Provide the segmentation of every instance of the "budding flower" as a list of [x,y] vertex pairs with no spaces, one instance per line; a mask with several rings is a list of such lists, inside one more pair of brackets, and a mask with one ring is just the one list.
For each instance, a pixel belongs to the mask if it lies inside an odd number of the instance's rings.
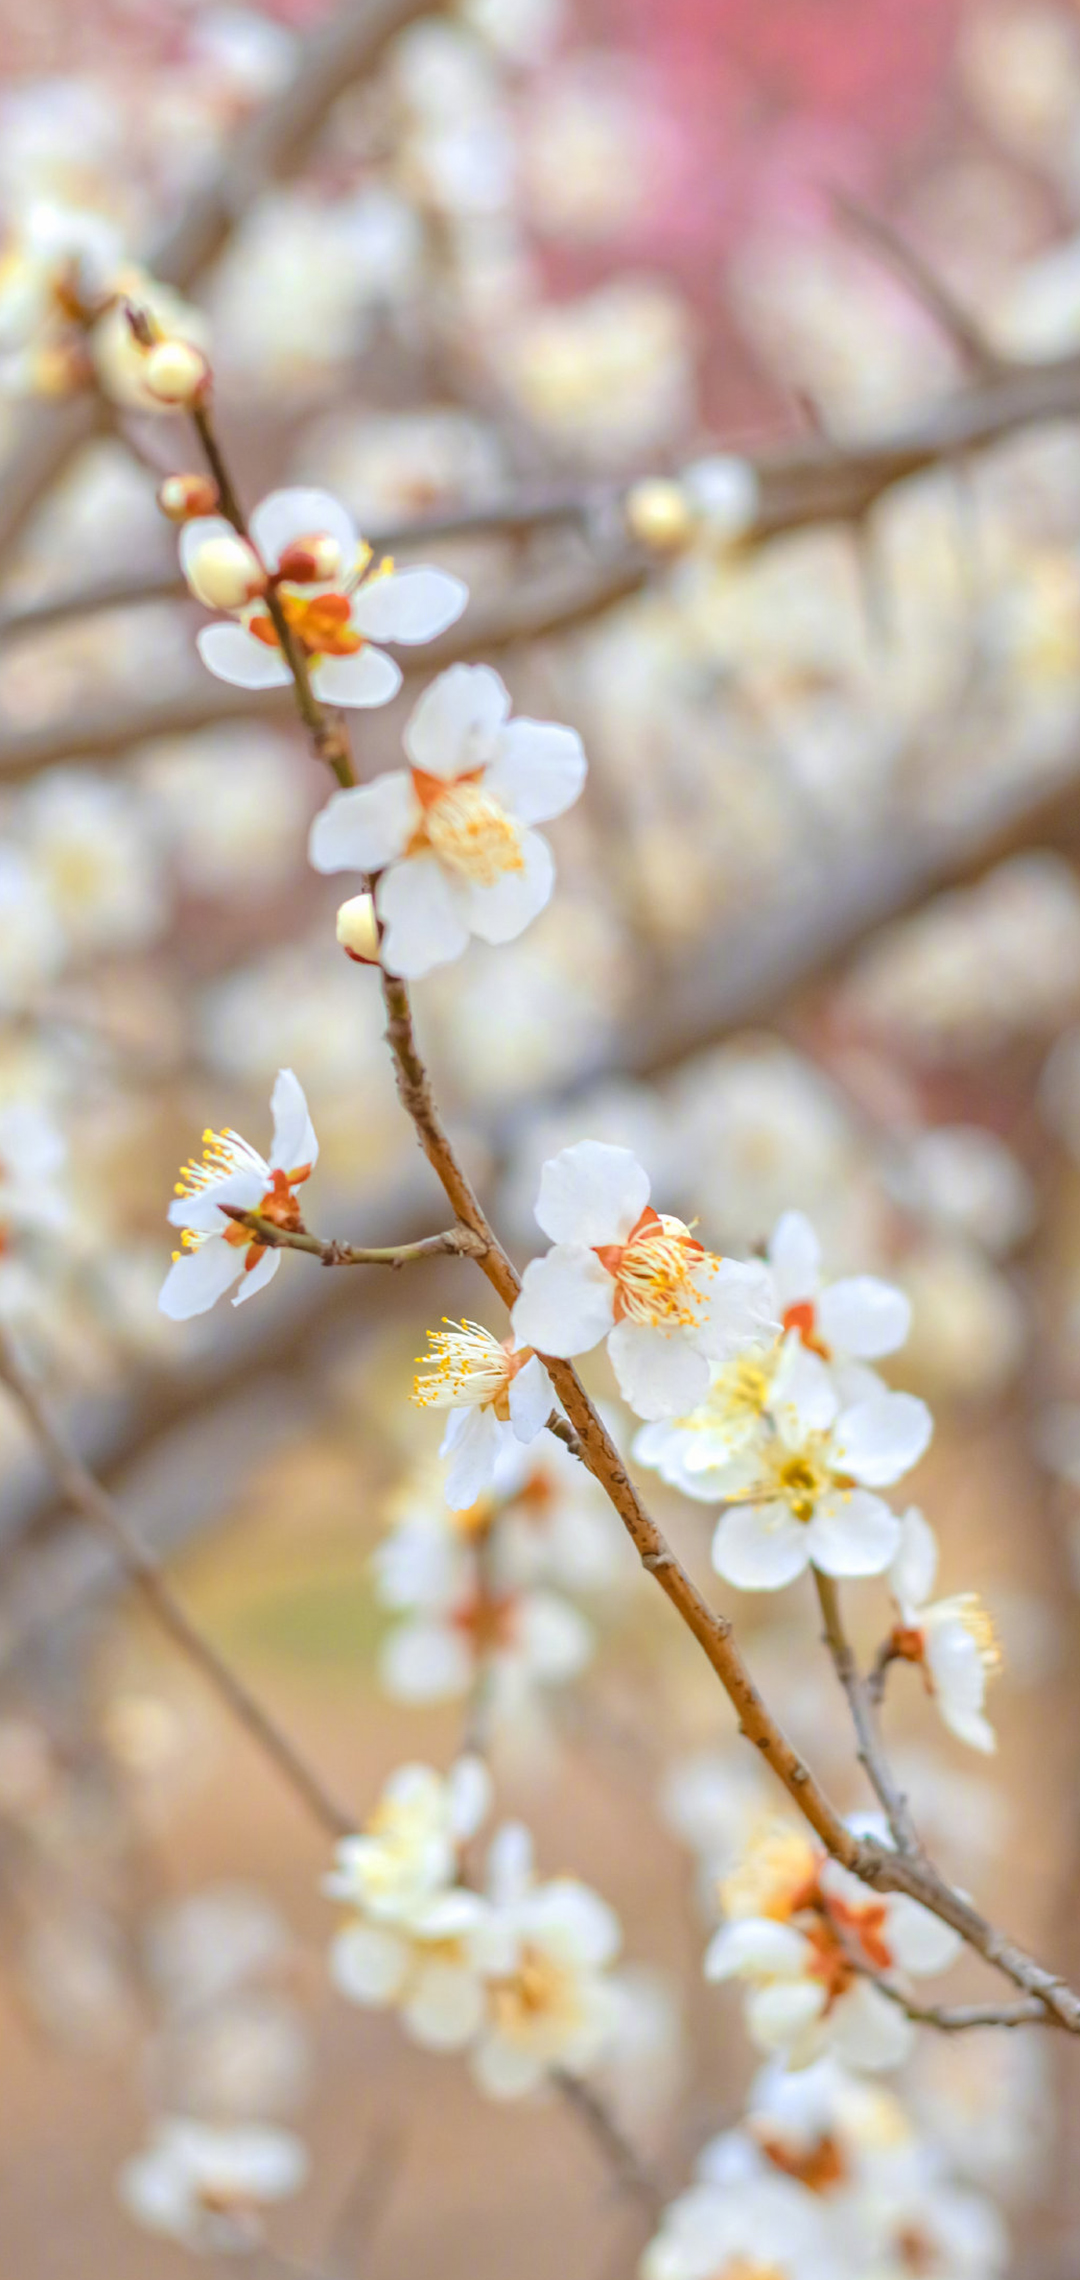
[[238,534],[224,529],[193,547],[184,560],[185,576],[192,591],[207,607],[226,610],[238,609],[266,591],[268,580],[262,564],[249,542]]
[[650,550],[663,553],[682,551],[695,536],[697,519],[683,486],[676,481],[657,478],[642,480],[631,487],[624,504],[625,518],[631,535]]
[[379,939],[373,896],[369,893],[362,893],[343,903],[338,910],[336,925],[337,940],[349,956],[357,962],[376,965],[380,963]]
[[279,557],[278,572],[280,577],[292,583],[309,583],[336,580],[345,568],[343,550],[337,537],[327,531],[300,536],[284,548]]
[[146,388],[153,399],[161,404],[189,407],[206,392],[210,378],[210,367],[203,353],[191,343],[180,339],[162,339],[147,350],[143,376]]
[[194,518],[213,515],[218,510],[219,502],[216,485],[207,477],[196,473],[182,473],[166,477],[158,488],[157,504],[166,517],[176,523],[183,523]]

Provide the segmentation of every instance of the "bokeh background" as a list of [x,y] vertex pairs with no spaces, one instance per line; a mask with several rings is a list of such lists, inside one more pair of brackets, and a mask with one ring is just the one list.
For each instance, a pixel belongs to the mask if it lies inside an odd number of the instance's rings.
[[[1005,1646],[992,1765],[943,1740],[908,1672],[888,1720],[917,1810],[947,1866],[1064,1972],[1080,1971],[1080,379],[1080,8],[1069,0],[470,0],[441,14],[284,0],[258,10],[155,0],[0,4],[0,209],[11,233],[35,198],[103,210],[207,312],[223,432],[246,496],[294,479],[339,491],[365,530],[465,575],[475,600],[456,642],[499,664],[519,710],[576,723],[592,762],[584,801],[557,829],[558,894],[518,943],[470,953],[414,993],[440,1096],[510,1245],[524,1259],[542,1157],[583,1133],[634,1145],[668,1201],[722,1246],[755,1246],[792,1204],[814,1217],[832,1270],[884,1271],[910,1292],[915,1321],[900,1380],[932,1401],[939,1430],[914,1486],[944,1540],[944,1584],[983,1590]],[[244,698],[203,675],[155,484],[192,456],[179,424],[9,395],[0,408],[0,1118],[37,1116],[43,1208],[1,1184],[0,1309],[76,1440],[209,1630],[362,1815],[392,1764],[456,1751],[463,1705],[394,1698],[374,1553],[404,1499],[437,1496],[436,1431],[404,1398],[425,1325],[481,1305],[467,1264],[366,1277],[291,1258],[264,1299],[179,1328],[157,1313],[175,1168],[210,1122],[264,1139],[275,1070],[297,1069],[324,1147],[309,1216],[321,1232],[383,1243],[439,1226],[444,1212],[392,1092],[374,980],[335,948],[335,889],[306,866],[305,828],[326,790],[282,700]],[[275,2222],[275,2240],[319,2274],[631,2272],[642,2226],[562,2107],[491,2109],[454,2068],[327,1991],[326,1847],[197,1679],[131,1609],[111,1556],[61,1502],[13,1409],[0,1408],[0,2280],[171,2280],[184,2254],[136,2233],[115,2202],[113,2174],[159,2108],[288,2121],[313,2147],[313,2183]],[[591,1878],[623,1913],[645,2066],[611,2088],[676,2189],[703,2137],[734,2115],[751,2065],[732,2003],[703,1994],[688,1765],[722,1782],[736,1761],[731,1716],[660,1599],[607,1539],[592,1576],[556,1579],[586,1638],[579,1675],[557,1687],[520,1674],[491,1744],[503,1800],[534,1822],[544,1864]],[[1037,2035],[927,2045],[910,2096],[1009,2212],[1022,2280],[1075,2270],[1077,2052]],[[861,1802],[838,1698],[803,1587],[737,1609],[755,1669],[844,1800]],[[702,513],[671,543],[626,513],[626,485],[721,453],[761,460],[769,528],[735,544]],[[393,764],[411,689],[354,733],[363,773]],[[709,1516],[659,1494],[666,1525],[705,1576]],[[223,223],[198,236],[206,186],[248,149]],[[313,117],[288,108],[327,52],[334,61]],[[865,1641],[880,1635],[885,1595],[866,1588]]]

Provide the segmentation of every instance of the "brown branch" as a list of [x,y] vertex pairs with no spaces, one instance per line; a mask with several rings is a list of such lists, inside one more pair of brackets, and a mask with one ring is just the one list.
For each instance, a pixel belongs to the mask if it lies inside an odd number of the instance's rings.
[[323,1239],[305,1229],[284,1229],[260,1212],[222,1203],[220,1208],[226,1217],[249,1230],[265,1248],[295,1250],[314,1256],[327,1266],[385,1266],[395,1270],[408,1263],[441,1255],[477,1255],[477,1240],[467,1228],[458,1227],[402,1245],[371,1247],[359,1246],[335,1239]]
[[922,1856],[922,1850],[905,1795],[896,1786],[877,1728],[867,1684],[863,1678],[843,1624],[837,1581],[815,1569],[814,1579],[823,1620],[824,1639],[850,1707],[857,1740],[857,1756],[884,1811],[894,1843],[902,1852]]
[[131,1531],[119,1507],[77,1457],[50,1418],[34,1382],[18,1360],[9,1342],[0,1334],[0,1379],[19,1405],[69,1502],[113,1547],[128,1578],[158,1624],[205,1677],[220,1700],[322,1826],[335,1839],[352,1832],[355,1819],[342,1810],[284,1732],[183,1609],[157,1563]]
[[554,2078],[560,2093],[589,2130],[620,2185],[640,2197],[654,2214],[658,2214],[666,2197],[662,2186],[615,2121],[606,2103],[588,2082],[559,2070]]

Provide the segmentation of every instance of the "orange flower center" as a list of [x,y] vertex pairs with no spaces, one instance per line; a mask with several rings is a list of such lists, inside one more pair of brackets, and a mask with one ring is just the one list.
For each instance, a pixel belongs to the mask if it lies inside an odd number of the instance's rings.
[[[308,655],[346,656],[357,653],[363,646],[363,638],[351,624],[351,600],[346,594],[331,591],[309,596],[281,587],[278,594],[281,610],[291,630]],[[259,610],[248,620],[248,631],[269,648],[280,647],[277,631],[269,614]]]
[[695,1327],[701,1320],[702,1297],[691,1276],[708,1254],[680,1220],[657,1214],[651,1206],[646,1206],[623,1245],[594,1246],[597,1258],[616,1282],[614,1317],[664,1329]]
[[813,1300],[807,1299],[794,1302],[782,1314],[782,1323],[785,1332],[796,1331],[803,1345],[816,1353],[827,1362],[831,1357],[831,1350],[818,1334],[816,1308]]

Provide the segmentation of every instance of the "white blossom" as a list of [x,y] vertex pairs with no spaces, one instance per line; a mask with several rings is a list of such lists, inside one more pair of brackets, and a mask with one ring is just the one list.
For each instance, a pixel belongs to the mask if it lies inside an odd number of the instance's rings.
[[509,719],[510,699],[501,679],[490,667],[457,665],[440,675],[422,695],[406,726],[404,740],[410,767],[334,795],[312,826],[309,855],[318,871],[379,873],[375,905],[385,931],[381,954],[388,971],[414,979],[460,956],[472,935],[495,945],[515,939],[549,901],[555,876],[550,848],[533,826],[563,813],[578,798],[586,775],[586,760],[577,733],[558,724]]
[[586,1885],[569,1876],[536,1883],[528,1833],[511,1824],[497,1835],[489,1864],[488,1906],[470,1936],[470,1954],[486,1988],[486,2022],[469,2060],[480,2087],[492,2098],[511,2099],[538,2088],[554,2069],[579,2076],[598,2063],[617,2027],[620,2004],[608,1971],[621,1946],[621,1929],[613,1909]]
[[439,1453],[452,1459],[446,1482],[446,1499],[454,1508],[467,1509],[491,1486],[506,1438],[528,1445],[543,1430],[556,1402],[548,1374],[539,1358],[527,1349],[515,1351],[511,1341],[500,1342],[481,1325],[464,1319],[457,1325],[446,1319],[444,1328],[428,1333],[431,1355],[417,1358],[423,1366],[414,1379],[413,1401],[419,1406],[452,1411]]
[[[325,704],[348,707],[379,706],[393,697],[402,682],[400,668],[375,642],[415,644],[431,640],[459,618],[469,597],[466,586],[452,575],[427,566],[396,570],[389,562],[370,572],[371,551],[359,538],[347,510],[331,495],[321,490],[296,488],[273,492],[250,516],[252,598],[239,575],[244,544],[224,517],[199,517],[184,525],[180,538],[181,566],[197,599],[222,592],[227,563],[235,566],[237,600],[229,620],[203,628],[196,639],[201,657],[212,674],[234,685],[255,690],[289,685],[292,676],[257,584],[260,564],[307,664],[314,694]],[[203,587],[199,566],[210,569],[210,583]]]
[[422,1508],[405,1519],[375,1555],[381,1602],[406,1616],[389,1632],[379,1655],[379,1672],[387,1693],[414,1704],[465,1698],[483,1671],[496,1720],[519,1711],[535,1688],[564,1684],[579,1674],[592,1656],[594,1641],[591,1624],[561,1593],[514,1574],[515,1538],[508,1533],[513,1513],[501,1514],[497,1500],[489,1494],[459,1516]]
[[683,1415],[700,1401],[709,1385],[710,1367],[775,1328],[771,1280],[763,1267],[710,1255],[681,1220],[658,1214],[649,1204],[649,1177],[629,1150],[585,1140],[551,1158],[543,1167],[536,1217],[554,1248],[527,1267],[512,1319],[516,1339],[543,1354],[574,1356],[604,1340],[622,1393],[639,1417],[652,1418]]
[[918,1662],[945,1725],[962,1740],[987,1755],[996,1750],[996,1737],[983,1709],[987,1682],[1001,1667],[1001,1654],[991,1619],[977,1593],[965,1593],[934,1601],[930,1599],[937,1570],[938,1552],[933,1531],[920,1510],[912,1506],[903,1517],[901,1541],[888,1575],[899,1618],[892,1636],[893,1651],[902,1659]]
[[262,2235],[261,2213],[264,2207],[296,2193],[305,2181],[309,2164],[304,2146],[292,2133],[264,2126],[222,2128],[178,2117],[166,2117],[157,2124],[147,2149],[123,2165],[117,2185],[126,2212],[147,2230],[175,2240],[189,2248],[213,2254],[256,2250]]
[[639,2264],[640,2280],[837,2280],[842,2271],[836,2240],[831,2237],[824,2212],[797,2183],[779,2177],[737,2176],[695,2184],[664,2209],[657,2233],[646,2248]]
[[191,1162],[182,1173],[168,1217],[182,1232],[182,1250],[175,1255],[159,1297],[161,1310],[179,1321],[208,1310],[238,1278],[244,1277],[232,1303],[238,1304],[271,1281],[280,1263],[280,1250],[263,1244],[221,1209],[226,1204],[260,1212],[285,1229],[301,1225],[295,1187],[308,1179],[320,1152],[303,1092],[292,1070],[279,1070],[272,1098],[273,1138],[268,1161],[235,1131],[203,1132],[203,1162]]

